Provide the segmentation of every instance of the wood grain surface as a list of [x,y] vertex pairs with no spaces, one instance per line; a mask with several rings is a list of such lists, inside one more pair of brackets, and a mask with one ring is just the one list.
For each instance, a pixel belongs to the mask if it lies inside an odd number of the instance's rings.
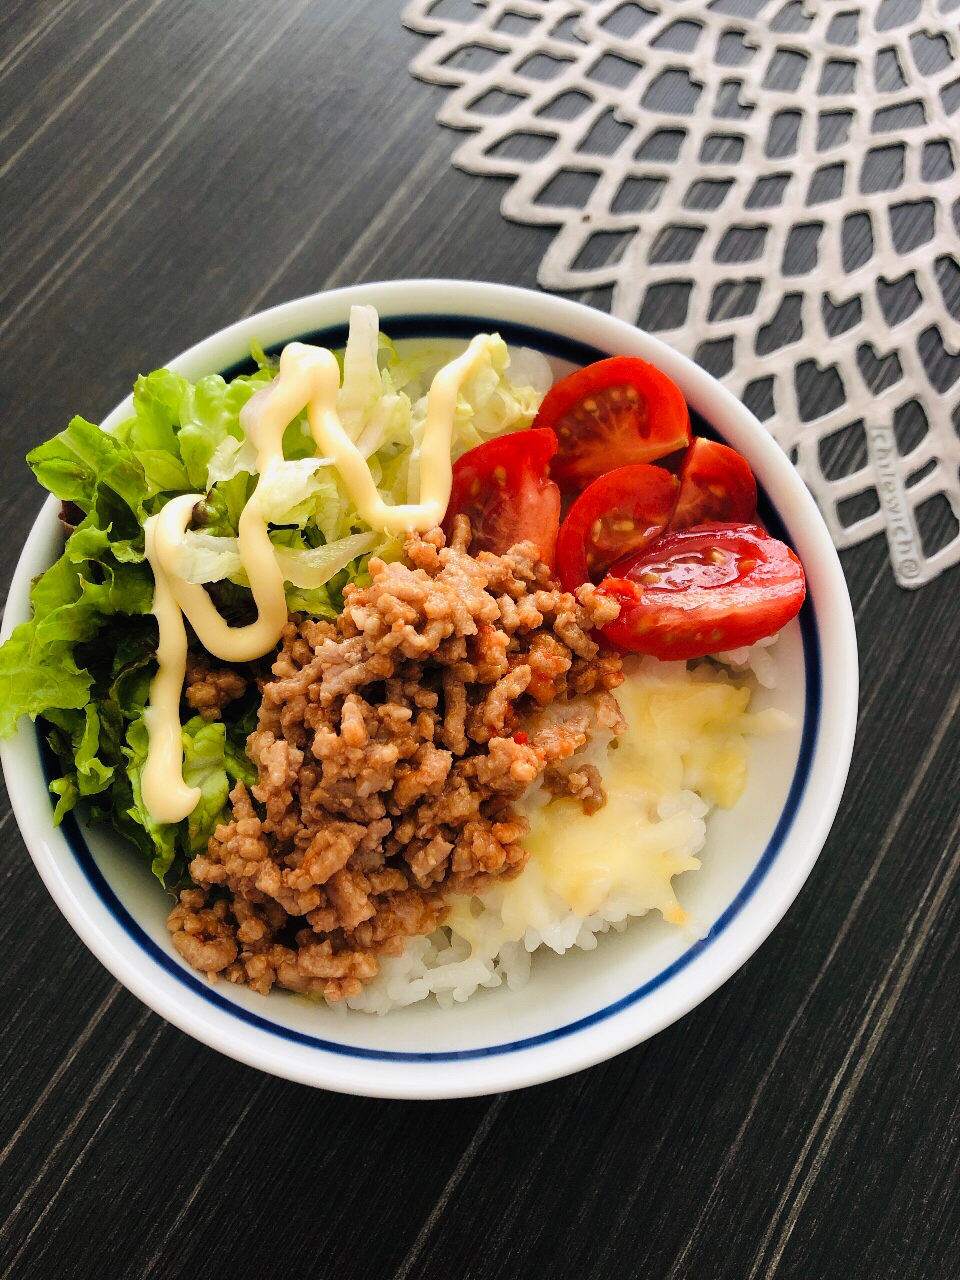
[[[428,1104],[377,1102],[325,1094],[264,1076],[207,1050],[145,1009],[98,965],[58,913],[31,865],[5,797],[0,810],[3,1064],[0,1083],[0,1278],[290,1278],[643,1277],[647,1280],[951,1279],[960,1274],[958,1185],[960,926],[960,730],[957,649],[960,597],[957,571],[912,595],[896,589],[880,541],[844,555],[860,635],[863,691],[858,744],[841,814],[811,878],[778,930],[733,979],[685,1019],[628,1054],[560,1082],[501,1097]],[[510,226],[498,213],[502,186],[449,168],[455,137],[433,123],[441,94],[406,74],[419,40],[401,29],[398,0],[41,0],[7,0],[0,18],[0,425],[4,449],[0,550],[3,590],[41,498],[21,456],[78,412],[96,420],[125,394],[133,378],[236,317],[296,295],[351,281],[428,275],[491,279],[532,286],[550,232]]]

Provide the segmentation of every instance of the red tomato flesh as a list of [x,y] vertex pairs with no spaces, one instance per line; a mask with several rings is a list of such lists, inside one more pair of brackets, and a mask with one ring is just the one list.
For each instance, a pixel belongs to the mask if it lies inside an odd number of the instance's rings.
[[806,593],[803,568],[793,552],[758,526],[747,524],[714,524],[666,534],[645,551],[616,563],[598,589],[621,602],[620,617],[603,628],[604,636],[624,650],[652,655],[663,660],[691,659],[748,645],[779,631],[799,611]]
[[549,431],[529,429],[489,440],[462,455],[454,464],[451,496],[443,523],[444,534],[450,539],[455,515],[464,514],[470,517],[473,535],[469,550],[474,555],[484,550],[501,555],[519,541],[531,540],[539,546],[541,559],[553,568],[562,496],[557,486],[549,477],[550,461],[557,451],[556,437]]
[[672,530],[679,530],[709,522],[746,523],[754,521],[756,515],[757,495],[756,483],[748,463],[740,454],[725,445],[698,437],[693,440],[683,459],[680,470],[680,492],[669,523]]
[[555,431],[559,444],[558,454],[552,466],[552,476],[565,492],[579,492],[602,474],[621,466],[653,462],[687,445],[690,439],[689,413],[681,392],[659,369],[636,357],[617,356],[591,364],[561,380],[547,392],[533,425]]
[[570,592],[589,580],[599,582],[610,565],[649,546],[662,532],[670,519],[679,489],[677,478],[661,468],[647,463],[613,469],[590,484],[572,505],[561,527],[557,544],[557,572],[564,589]]

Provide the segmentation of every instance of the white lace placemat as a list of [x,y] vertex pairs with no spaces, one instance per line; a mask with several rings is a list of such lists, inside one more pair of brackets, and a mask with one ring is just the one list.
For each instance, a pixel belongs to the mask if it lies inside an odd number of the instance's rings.
[[960,213],[955,114],[960,102],[960,0],[560,0],[411,0],[403,19],[410,28],[433,37],[411,64],[416,77],[454,88],[437,116],[441,123],[472,132],[453,159],[465,171],[515,178],[501,205],[505,216],[522,223],[560,227],[541,264],[539,282],[549,290],[595,291],[592,299],[695,357],[751,406],[795,462],[820,503],[837,545],[843,548],[885,531],[896,577],[903,586],[917,587],[960,560],[960,272],[955,255]]

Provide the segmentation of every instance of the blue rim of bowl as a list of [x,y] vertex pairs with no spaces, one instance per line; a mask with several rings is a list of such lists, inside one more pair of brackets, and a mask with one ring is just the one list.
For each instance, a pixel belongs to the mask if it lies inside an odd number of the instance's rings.
[[[204,1001],[260,1030],[310,1049],[354,1058],[414,1063],[457,1061],[492,1057],[531,1049],[576,1033],[622,1012],[665,984],[705,952],[741,913],[774,863],[791,828],[806,788],[819,732],[822,696],[821,649],[815,611],[809,593],[799,615],[805,674],[804,719],[797,762],[788,795],[773,834],[743,886],[705,936],[647,982],[620,999],[573,1022],[526,1038],[502,1044],[454,1051],[403,1052],[348,1045],[282,1026],[224,997],[157,944],[131,916],[101,872],[73,813],[66,815],[60,830],[90,885],[114,920],[154,962]],[[610,356],[610,352],[533,327],[484,317],[428,314],[392,316],[384,320],[394,341],[409,338],[468,338],[486,329],[495,329],[512,345],[531,346],[547,355],[582,365]],[[344,344],[348,327],[344,324],[311,331],[268,348],[269,355],[280,351],[287,341],[300,340],[336,348]],[[792,547],[786,527],[765,491],[759,490],[758,512],[769,531]],[[723,437],[701,415],[690,411],[696,433],[719,439]],[[226,379],[257,369],[253,359],[242,360],[222,372]],[[48,780],[52,778],[53,759],[39,730],[35,729]]]

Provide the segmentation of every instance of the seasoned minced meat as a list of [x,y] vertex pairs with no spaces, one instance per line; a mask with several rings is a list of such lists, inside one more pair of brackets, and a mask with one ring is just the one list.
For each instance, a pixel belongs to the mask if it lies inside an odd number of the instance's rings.
[[[623,680],[617,656],[600,652],[590,633],[616,615],[617,606],[586,585],[574,596],[557,588],[533,544],[518,544],[505,555],[469,555],[470,524],[461,516],[449,548],[440,529],[406,538],[406,562],[370,561],[371,586],[347,588],[345,609],[335,624],[306,619],[287,623],[247,751],[260,776],[250,795],[242,782],[231,792],[232,816],[189,867],[196,888],[184,892],[168,921],[176,948],[195,967],[267,993],[274,983],[291,990],[322,992],[330,1001],[354,994],[378,971],[379,955],[398,955],[411,935],[431,933],[443,920],[447,893],[480,892],[519,873],[528,857],[521,843],[528,826],[512,803],[548,769],[583,748],[597,727],[619,731],[625,726],[611,691]],[[586,768],[582,799],[602,803],[602,792]]]
[[588,816],[597,812],[606,802],[606,795],[599,770],[593,764],[585,764],[565,770],[552,765],[545,771],[544,785],[554,796],[571,796],[579,801],[583,810]]
[[242,696],[247,689],[247,680],[236,670],[226,667],[213,668],[205,658],[188,651],[184,690],[186,703],[206,721],[219,720],[222,709],[230,702]]

